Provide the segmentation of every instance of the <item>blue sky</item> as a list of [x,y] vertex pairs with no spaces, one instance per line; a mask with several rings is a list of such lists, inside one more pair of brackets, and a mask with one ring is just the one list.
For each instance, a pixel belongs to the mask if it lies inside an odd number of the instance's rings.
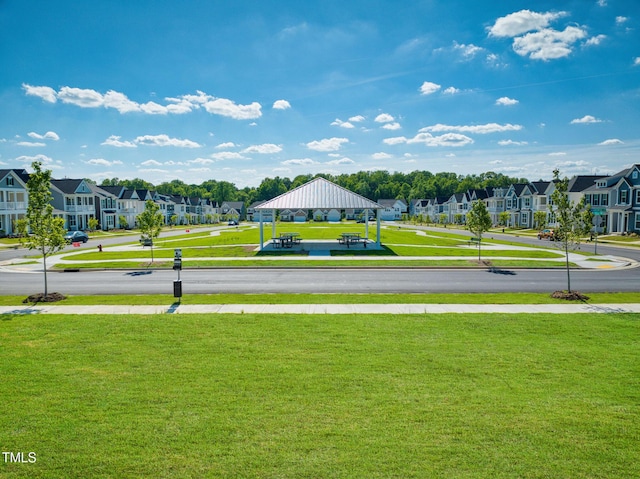
[[40,160],[59,178],[142,178],[155,184],[176,179],[198,184],[209,179],[232,181],[239,187],[258,185],[263,178],[323,172],[337,174],[368,170],[452,172],[466,174],[494,171],[531,180],[549,179],[557,166],[564,175],[613,173],[640,161],[640,2],[624,0],[528,1],[427,0],[185,1],[116,0],[104,1],[0,0],[0,168],[28,168],[33,160]]

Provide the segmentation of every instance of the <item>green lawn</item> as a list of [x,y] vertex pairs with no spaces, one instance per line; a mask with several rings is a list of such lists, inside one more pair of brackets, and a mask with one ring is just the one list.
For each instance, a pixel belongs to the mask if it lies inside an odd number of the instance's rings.
[[1,321],[2,361],[0,440],[3,451],[36,452],[36,464],[0,464],[0,476],[10,478],[260,477],[265,478],[459,478],[630,478],[640,476],[640,370],[637,345],[640,339],[640,315],[458,315],[356,316],[174,315],[86,317],[58,316],[7,316]]

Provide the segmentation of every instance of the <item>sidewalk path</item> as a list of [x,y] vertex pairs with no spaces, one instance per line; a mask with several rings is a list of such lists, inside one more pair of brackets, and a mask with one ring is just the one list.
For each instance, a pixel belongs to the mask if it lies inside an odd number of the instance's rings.
[[616,304],[588,304],[584,303],[566,304],[513,304],[509,305],[487,304],[230,304],[218,305],[214,304],[194,305],[175,303],[171,305],[99,305],[77,306],[62,305],[6,306],[0,307],[0,314],[26,315],[31,314],[107,315],[138,314],[248,314],[341,314],[349,315],[358,314],[431,314],[476,313],[484,314],[501,313],[509,314],[528,313],[557,314],[592,313],[640,313],[640,303]]

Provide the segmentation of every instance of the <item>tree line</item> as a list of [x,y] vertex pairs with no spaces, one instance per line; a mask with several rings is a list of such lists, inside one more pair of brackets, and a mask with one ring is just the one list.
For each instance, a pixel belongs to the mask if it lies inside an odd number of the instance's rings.
[[376,171],[361,171],[356,173],[339,175],[321,174],[298,175],[293,180],[287,177],[264,178],[258,187],[237,188],[235,184],[225,181],[207,180],[199,185],[186,183],[178,179],[156,185],[141,179],[105,179],[100,186],[123,186],[130,189],[147,189],[156,191],[161,194],[210,199],[219,203],[226,201],[241,201],[248,205],[258,201],[265,201],[287,192],[317,177],[322,177],[354,192],[374,201],[382,199],[402,199],[408,202],[413,199],[422,199],[438,197],[448,197],[455,193],[463,193],[471,189],[480,189],[490,187],[507,187],[512,184],[529,182],[524,178],[515,178],[491,171],[479,174],[464,175],[448,172],[432,173],[428,171],[415,171],[408,173],[390,173],[384,169]]

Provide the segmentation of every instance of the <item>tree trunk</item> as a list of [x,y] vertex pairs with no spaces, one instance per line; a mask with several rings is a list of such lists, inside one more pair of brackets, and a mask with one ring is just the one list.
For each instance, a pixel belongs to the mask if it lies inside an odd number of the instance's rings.
[[47,271],[46,259],[46,255],[43,250],[43,262],[44,282],[44,296],[45,300],[48,295]]
[[566,260],[567,280],[567,290],[569,294],[571,292],[570,273],[569,260],[569,256],[568,243],[565,243],[565,254]]

